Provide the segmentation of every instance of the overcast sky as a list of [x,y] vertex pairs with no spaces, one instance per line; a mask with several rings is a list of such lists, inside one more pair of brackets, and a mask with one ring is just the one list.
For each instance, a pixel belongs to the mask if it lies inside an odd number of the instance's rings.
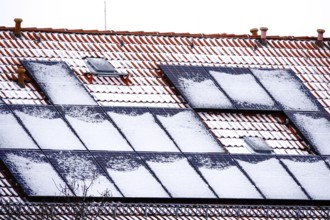
[[[174,32],[209,33],[248,34],[251,28],[265,26],[269,28],[268,35],[316,36],[316,28],[322,28],[326,30],[325,37],[330,36],[330,0],[312,0],[308,1],[297,0],[182,0],[106,0],[107,18],[107,30],[114,30]],[[18,17],[23,18],[22,27],[44,27],[78,29],[95,29],[104,30],[105,25],[104,12],[104,0],[0,0],[0,26],[14,27],[13,18]]]

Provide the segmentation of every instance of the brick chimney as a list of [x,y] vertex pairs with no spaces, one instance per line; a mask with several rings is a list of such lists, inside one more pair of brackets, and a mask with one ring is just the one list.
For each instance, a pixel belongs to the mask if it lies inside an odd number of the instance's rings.
[[265,46],[267,45],[267,41],[266,40],[268,28],[266,27],[262,27],[260,28],[261,32],[260,43]]
[[17,82],[20,87],[23,88],[25,87],[25,69],[21,66],[20,65],[17,69],[18,76],[18,80]]
[[322,47],[323,47],[323,35],[325,31],[324,29],[317,29],[318,34],[316,42],[315,42],[317,46]]
[[14,35],[19,38],[21,37],[21,24],[23,20],[20,18],[16,18],[14,19],[15,23]]
[[260,29],[256,28],[252,28],[251,30],[250,28],[250,31],[252,35],[252,37],[257,37],[258,35],[258,30]]

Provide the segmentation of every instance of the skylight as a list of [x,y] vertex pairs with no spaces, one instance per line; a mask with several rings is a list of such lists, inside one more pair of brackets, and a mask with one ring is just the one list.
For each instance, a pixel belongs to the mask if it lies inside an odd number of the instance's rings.
[[271,154],[272,153],[272,149],[266,142],[263,138],[257,137],[244,137],[244,141],[248,144],[247,145],[252,152],[259,153]]
[[117,71],[116,70],[113,65],[103,58],[97,58],[87,57],[89,58],[85,58],[86,65],[87,65],[89,69],[91,74],[97,75],[112,76],[123,76],[128,74],[126,73],[120,73]]

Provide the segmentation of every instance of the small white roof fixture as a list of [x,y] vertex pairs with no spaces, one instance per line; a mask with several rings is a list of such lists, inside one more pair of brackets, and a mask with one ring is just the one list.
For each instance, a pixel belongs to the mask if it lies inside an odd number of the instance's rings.
[[88,57],[84,59],[86,64],[90,71],[90,74],[96,75],[111,76],[125,76],[128,74],[126,73],[121,73],[117,72],[113,65],[103,58],[96,58]]
[[255,153],[270,154],[273,152],[272,148],[267,144],[263,138],[257,137],[244,137],[244,141],[246,142],[249,149],[251,151]]

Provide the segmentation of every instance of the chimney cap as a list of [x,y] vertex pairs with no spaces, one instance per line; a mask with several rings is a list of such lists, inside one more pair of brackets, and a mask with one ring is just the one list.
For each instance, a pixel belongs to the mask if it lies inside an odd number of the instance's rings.
[[267,31],[269,29],[266,27],[260,27],[260,30],[263,31]]
[[323,29],[317,29],[317,32],[321,34],[322,34],[326,31]]
[[24,20],[21,18],[15,18],[14,21],[17,22],[22,22]]
[[250,30],[251,34],[252,32],[256,32],[260,29],[256,28],[251,28]]

